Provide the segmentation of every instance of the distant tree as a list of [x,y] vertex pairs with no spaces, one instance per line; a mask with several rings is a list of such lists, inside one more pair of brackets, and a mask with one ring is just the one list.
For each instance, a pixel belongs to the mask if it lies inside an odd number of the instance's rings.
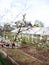
[[5,23],[3,26],[3,34],[5,39],[8,38],[9,38],[10,34],[10,33],[12,30],[11,25],[9,23]]
[[34,24],[34,27],[44,27],[44,25],[41,21],[37,20],[36,20]]
[[12,29],[9,23],[5,23],[3,27],[3,31],[8,32],[10,32]]

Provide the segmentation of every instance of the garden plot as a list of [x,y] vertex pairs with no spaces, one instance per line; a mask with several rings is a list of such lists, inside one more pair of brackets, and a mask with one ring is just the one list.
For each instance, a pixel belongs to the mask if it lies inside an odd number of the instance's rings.
[[44,63],[44,64],[49,65],[49,51],[45,50],[47,49],[42,49],[38,50],[37,48],[32,46],[33,45],[29,45],[29,46],[25,48],[24,47],[18,48],[20,49],[24,52],[40,60]]
[[45,64],[36,58],[29,55],[22,51],[18,49],[4,49],[5,52],[17,62],[20,64],[18,65],[45,65]]

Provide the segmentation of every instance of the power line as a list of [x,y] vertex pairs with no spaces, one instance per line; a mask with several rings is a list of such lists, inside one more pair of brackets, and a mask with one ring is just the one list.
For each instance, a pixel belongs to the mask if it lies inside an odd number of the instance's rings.
[[24,10],[23,8],[22,11],[16,16],[13,21],[15,20],[15,18],[17,18],[22,12],[23,11],[25,10],[27,4],[27,0],[26,1]]
[[12,22],[13,23],[15,19],[16,18],[21,14],[23,13],[21,12],[28,10],[26,9],[30,8],[30,6],[26,8],[27,4],[27,0],[26,1],[25,8],[23,9],[22,10],[14,19]]

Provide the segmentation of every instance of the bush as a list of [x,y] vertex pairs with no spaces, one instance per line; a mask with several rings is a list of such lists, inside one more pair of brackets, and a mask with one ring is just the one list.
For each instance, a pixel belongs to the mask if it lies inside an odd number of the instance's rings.
[[26,44],[27,42],[26,41],[26,37],[22,37],[21,42],[22,44]]
[[29,36],[29,38],[28,43],[32,43],[32,36]]
[[39,50],[40,49],[46,48],[46,44],[43,43],[39,43],[38,46]]

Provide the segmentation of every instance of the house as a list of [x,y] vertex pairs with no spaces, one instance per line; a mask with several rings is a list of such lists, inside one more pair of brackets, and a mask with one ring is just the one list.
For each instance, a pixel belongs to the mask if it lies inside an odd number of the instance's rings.
[[[22,32],[20,33],[21,35],[22,36],[26,36],[27,37],[31,36],[32,38],[33,40],[33,38],[37,40],[34,42],[38,42],[38,43],[42,41],[43,42],[47,42],[49,38],[49,27],[38,27],[30,28],[29,30],[25,30],[28,28],[26,27],[21,28]],[[18,31],[18,29],[14,29],[16,30],[10,31],[16,34]]]

